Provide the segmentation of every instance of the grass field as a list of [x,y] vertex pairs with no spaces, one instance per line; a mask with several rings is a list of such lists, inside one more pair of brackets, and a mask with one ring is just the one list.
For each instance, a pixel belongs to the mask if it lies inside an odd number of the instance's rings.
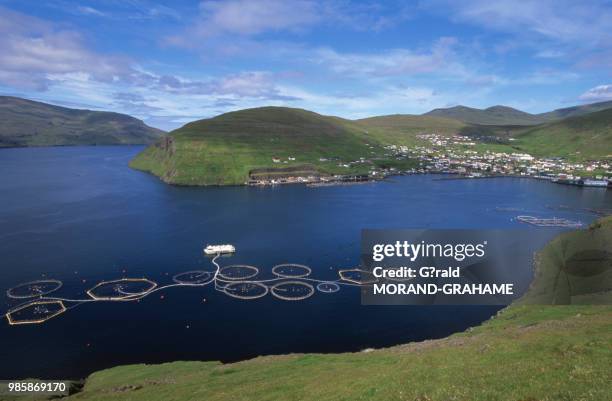
[[[537,278],[527,295],[482,325],[445,338],[356,353],[268,356],[226,365],[216,362],[176,362],[157,365],[134,365],[117,367],[92,374],[86,381],[83,391],[72,396],[69,400],[140,400],[144,401],[165,400],[256,401],[328,400],[493,401],[497,400],[528,401],[600,401],[609,400],[612,392],[612,305],[576,305],[587,300],[584,296],[598,294],[607,289],[606,296],[610,297],[611,258],[603,259],[602,265],[593,266],[591,254],[585,271],[575,270],[584,250],[609,250],[612,236],[612,216],[596,223],[589,229],[563,235],[549,243],[539,255]],[[554,283],[559,273],[575,276],[573,297],[555,297],[568,293]],[[543,305],[538,303],[551,301],[551,295],[566,305]],[[583,285],[589,277],[596,280],[593,288]]]

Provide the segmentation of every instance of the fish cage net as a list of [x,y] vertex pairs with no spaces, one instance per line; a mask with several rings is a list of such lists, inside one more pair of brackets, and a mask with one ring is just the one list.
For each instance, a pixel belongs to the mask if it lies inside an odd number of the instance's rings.
[[58,300],[46,300],[44,301],[33,301],[10,310],[6,313],[6,317],[10,325],[29,324],[35,324],[42,323],[66,311],[66,308],[63,302]]
[[517,216],[516,219],[518,221],[536,226],[543,227],[557,227],[578,228],[584,225],[579,221],[575,221],[563,218],[551,217],[553,218],[540,218],[532,216]]
[[187,285],[201,285],[209,283],[213,279],[214,275],[213,272],[199,270],[190,271],[181,273],[174,275],[172,279],[175,283]]
[[125,278],[121,279],[108,281],[102,281],[87,291],[87,293],[92,299],[99,300],[130,300],[147,294],[157,287],[157,283],[144,278]]
[[340,288],[339,284],[332,282],[322,282],[316,285],[316,287],[319,292],[326,293],[333,293],[337,292],[341,289]]
[[272,267],[272,273],[278,277],[285,278],[299,278],[308,277],[312,273],[312,269],[306,265],[296,264],[280,264]]
[[232,282],[222,287],[222,291],[229,296],[240,299],[249,300],[260,298],[264,296],[269,292],[269,288],[265,284],[257,282]]
[[24,299],[38,297],[46,295],[58,290],[58,289],[62,287],[62,282],[58,280],[49,279],[47,280],[38,280],[20,284],[7,290],[6,293],[9,298],[18,299]]
[[234,281],[240,281],[247,280],[254,277],[259,273],[259,269],[257,267],[249,265],[231,265],[223,267],[219,271],[217,277],[223,280]]
[[305,282],[299,281],[285,281],[273,285],[270,289],[270,293],[277,298],[284,300],[291,301],[296,301],[303,300],[308,298],[314,294],[314,287],[310,284]]

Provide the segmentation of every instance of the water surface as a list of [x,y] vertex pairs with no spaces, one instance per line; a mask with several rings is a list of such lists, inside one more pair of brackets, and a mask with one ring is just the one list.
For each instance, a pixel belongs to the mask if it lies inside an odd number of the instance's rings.
[[[64,281],[62,295],[78,295],[100,280],[142,275],[164,284],[177,272],[212,267],[201,251],[204,243],[233,243],[239,252],[221,264],[248,263],[267,271],[275,264],[292,262],[310,265],[314,277],[334,279],[338,268],[358,265],[361,228],[523,228],[511,219],[518,214],[564,217],[589,222],[597,217],[582,209],[611,207],[612,191],[564,186],[527,179],[500,179],[439,181],[428,175],[397,177],[388,182],[350,186],[311,188],[297,185],[268,188],[227,187],[197,188],[168,186],[151,175],[129,169],[127,164],[141,146],[0,149],[0,285],[2,292],[19,283],[51,276]],[[284,302],[269,296],[255,301],[240,301],[208,288],[175,288],[134,303],[95,303],[83,305],[41,325],[12,327],[0,321],[0,378],[36,377],[57,378],[80,378],[95,370],[128,363],[150,363],[177,360],[212,360],[233,361],[261,355],[295,352],[339,352],[394,345],[410,341],[442,337],[489,319],[500,307],[361,307],[358,289],[343,289],[335,294],[318,294],[302,302]],[[15,303],[2,296],[3,311]],[[547,229],[547,238],[559,230]]]

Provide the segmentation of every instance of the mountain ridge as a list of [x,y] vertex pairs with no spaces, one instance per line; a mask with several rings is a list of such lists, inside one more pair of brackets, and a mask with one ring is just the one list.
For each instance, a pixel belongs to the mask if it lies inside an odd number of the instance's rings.
[[451,118],[470,124],[483,125],[534,125],[541,124],[568,117],[578,116],[606,109],[612,108],[612,101],[599,102],[586,104],[557,109],[547,112],[535,114],[529,113],[512,107],[501,105],[495,105],[482,109],[461,105],[454,106],[446,108],[437,108],[420,115],[425,116],[433,116]]
[[128,115],[114,112],[74,109],[32,100],[9,96],[0,96],[0,119],[3,123],[0,127],[0,147],[47,146],[98,145],[135,144],[149,144],[155,142],[163,135],[164,131],[148,126],[142,121]]

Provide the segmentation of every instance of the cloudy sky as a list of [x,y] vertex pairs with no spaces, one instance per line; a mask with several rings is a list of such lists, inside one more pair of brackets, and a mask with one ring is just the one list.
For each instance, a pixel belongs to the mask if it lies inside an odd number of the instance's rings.
[[395,113],[421,113],[434,108],[461,104],[476,107],[504,104],[534,113],[561,107],[612,99],[612,1],[520,0],[496,1],[491,0],[373,1],[249,0],[156,2],[147,0],[51,1],[0,0],[0,94],[19,96],[71,107],[116,111],[131,114],[154,126],[169,130],[190,121],[237,109],[267,105],[282,105],[353,118]]

